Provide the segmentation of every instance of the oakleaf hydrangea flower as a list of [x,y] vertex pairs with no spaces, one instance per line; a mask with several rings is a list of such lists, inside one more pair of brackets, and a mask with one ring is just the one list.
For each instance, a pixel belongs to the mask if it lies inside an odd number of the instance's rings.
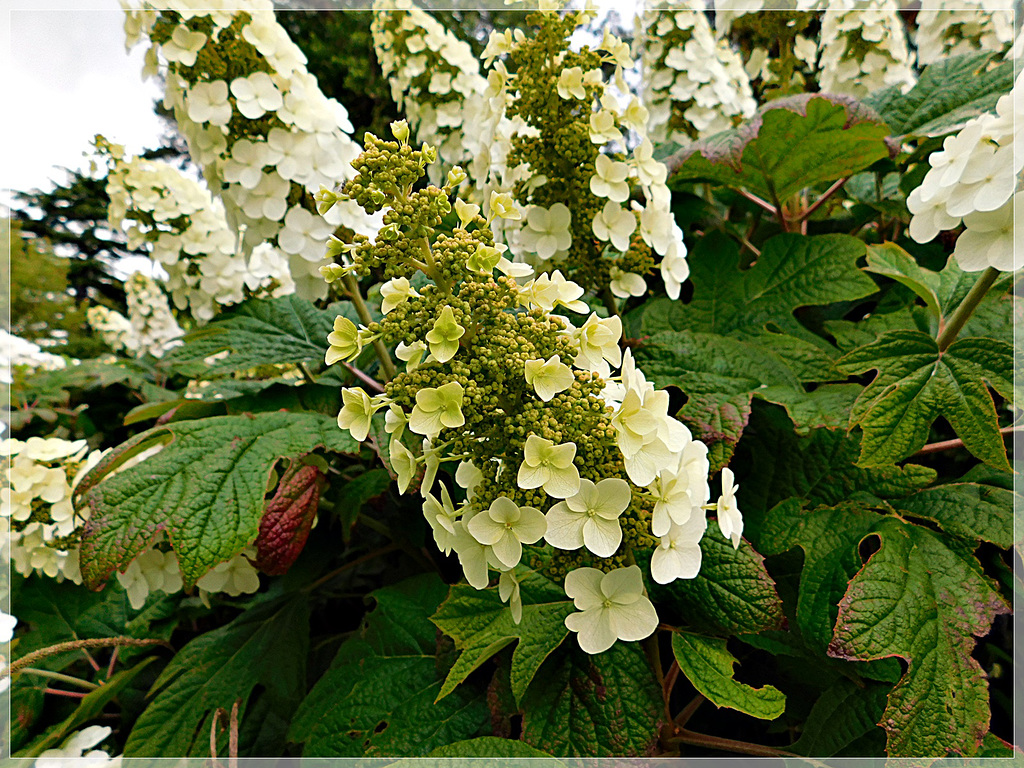
[[573,462],[577,448],[572,442],[556,445],[550,440],[531,434],[527,439],[524,450],[524,459],[519,469],[517,481],[520,488],[530,489],[543,487],[544,491],[553,497],[563,499],[576,494],[580,486],[580,474]]
[[598,557],[611,557],[618,549],[623,539],[619,518],[629,505],[632,495],[628,483],[620,478],[607,478],[596,483],[582,478],[579,493],[553,506],[547,513],[547,531],[545,538],[548,543],[561,549],[574,550],[584,546]]
[[573,599],[577,612],[566,617],[565,624],[572,631],[576,632],[581,649],[590,654],[602,653],[619,640],[633,641],[645,639],[654,632],[658,624],[658,617],[653,605],[644,592],[641,570],[635,564],[605,573],[597,569],[588,567],[579,568],[566,575],[565,584],[566,594]]
[[593,233],[600,240],[606,241],[610,240],[613,246],[620,251],[628,250],[630,238],[637,227],[637,220],[633,213],[624,209],[614,201],[609,200],[598,214],[593,218]]
[[722,484],[722,494],[717,503],[717,517],[719,526],[723,535],[732,541],[734,548],[738,548],[743,529],[743,519],[737,505],[735,495],[739,488],[734,482],[734,473],[727,467],[722,470],[721,480]]
[[467,529],[477,541],[490,547],[496,559],[506,568],[512,568],[519,563],[522,556],[522,544],[532,544],[542,539],[547,527],[547,521],[542,513],[532,507],[520,507],[507,497],[500,497],[493,502],[487,510],[476,515],[467,523]]
[[465,328],[457,323],[451,306],[445,306],[440,315],[435,322],[431,331],[426,334],[426,340],[429,345],[431,354],[441,363],[446,363],[455,355],[459,347],[459,341],[465,333]]
[[625,202],[629,196],[629,186],[626,180],[629,174],[629,167],[624,163],[611,160],[607,155],[601,154],[597,156],[595,175],[591,177],[590,186],[591,191],[598,197],[604,197],[616,202]]
[[343,388],[342,393],[343,406],[338,416],[339,427],[350,431],[354,439],[360,442],[366,440],[371,426],[373,415],[386,404],[386,399],[376,398],[371,398],[360,388]]
[[340,315],[335,318],[333,325],[334,330],[327,337],[329,347],[325,357],[326,364],[331,365],[340,360],[352,360],[362,351],[362,343],[358,328],[352,321]]
[[570,367],[561,362],[557,354],[546,360],[530,360],[525,362],[525,377],[528,384],[533,387],[538,396],[543,402],[548,402],[557,394],[569,388],[575,379]]
[[702,554],[699,543],[707,527],[706,515],[702,511],[689,517],[683,524],[672,523],[666,533],[660,537],[659,544],[652,555],[651,564],[651,574],[655,581],[661,584],[666,584],[679,579],[691,579],[697,575],[701,564]]
[[569,210],[563,203],[556,203],[549,208],[538,206],[531,206],[527,213],[526,226],[520,230],[520,244],[526,249],[535,253],[543,260],[554,258],[558,252],[567,250],[571,245],[572,240],[570,232],[571,215]]
[[381,294],[383,299],[381,311],[385,314],[391,311],[400,304],[412,297],[419,297],[420,295],[411,285],[407,277],[396,277],[384,284],[381,288]]
[[435,435],[445,428],[454,428],[462,426],[465,422],[462,408],[464,389],[458,382],[450,382],[436,388],[423,388],[416,394],[415,405],[409,420],[409,427],[412,431],[422,435]]

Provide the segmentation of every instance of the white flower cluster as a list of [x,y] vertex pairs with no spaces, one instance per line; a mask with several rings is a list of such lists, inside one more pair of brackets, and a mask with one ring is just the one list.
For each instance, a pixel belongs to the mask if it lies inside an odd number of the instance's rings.
[[147,354],[160,357],[169,349],[179,343],[183,332],[171,312],[166,295],[154,279],[138,272],[131,275],[125,282],[128,317],[100,305],[90,307],[87,312],[87,318],[90,325],[115,352],[122,349],[136,357],[141,357]]
[[58,370],[67,367],[66,358],[43,351],[39,345],[14,335],[0,327],[0,383],[11,384],[13,380],[13,370],[14,366],[23,367],[29,370]]
[[981,51],[1004,52],[1012,45],[1014,37],[1014,11],[1004,2],[997,0],[924,0],[916,17],[917,30],[915,39],[919,64],[926,65],[942,57],[962,55]]
[[[536,434],[528,435],[520,465],[488,467],[490,477],[512,478],[520,490],[540,489],[557,502],[545,511],[520,505],[503,495],[485,507],[476,500],[477,489],[484,480],[484,468],[445,452],[450,443],[438,441],[441,431],[464,426],[463,387],[456,381],[418,391],[410,413],[383,394],[372,398],[360,388],[345,389],[338,424],[357,440],[366,440],[374,414],[386,408],[386,429],[391,435],[389,454],[402,494],[422,469],[423,511],[440,551],[456,553],[469,583],[479,590],[488,587],[491,569],[499,572],[499,595],[509,602],[515,622],[521,620],[522,606],[515,569],[523,557],[523,546],[543,541],[560,550],[586,550],[603,559],[617,555],[624,539],[620,519],[638,493],[653,503],[650,535],[658,542],[651,560],[651,575],[658,584],[696,577],[701,565],[700,541],[707,527],[707,510],[716,509],[720,530],[738,548],[743,526],[731,470],[722,470],[723,494],[716,504],[710,504],[708,448],[668,413],[669,394],[655,389],[635,365],[631,353],[620,349],[622,326],[619,317],[603,319],[592,313],[578,329],[562,315],[548,315],[548,319],[561,325],[576,349],[575,359],[563,361],[557,357],[526,361],[521,374],[538,399],[546,403],[577,381],[574,369],[609,376],[613,365],[621,371],[605,385],[602,395],[613,411],[611,422],[628,478],[611,477],[595,482],[582,477],[575,463],[577,445],[572,442],[557,444]],[[641,569],[634,565],[605,572],[594,568],[579,568],[566,575],[565,589],[578,611],[565,619],[585,652],[600,653],[619,640],[640,640],[652,634],[658,625],[656,610],[644,592]],[[529,309],[551,312],[556,305],[583,313],[582,288],[554,271],[520,287],[521,300]],[[425,347],[409,358],[407,370],[450,361],[462,350],[457,341],[464,329],[455,323],[447,306],[427,338],[430,356],[424,361]],[[329,339],[328,364],[359,354],[362,332],[350,321],[340,316]],[[438,497],[433,494],[440,462],[461,460],[454,479],[466,492],[466,501],[457,508],[443,482]],[[422,437],[422,452],[417,456],[401,440],[406,431]],[[408,279],[395,290],[409,300]]]
[[295,289],[286,255],[268,243],[257,246],[247,258],[238,246],[236,234],[228,225],[221,201],[212,198],[207,188],[168,163],[135,157],[125,158],[115,148],[111,153],[106,189],[110,200],[108,219],[112,227],[126,230],[130,247],[137,248],[144,242],[150,245],[152,258],[168,273],[167,288],[177,309],[190,311],[199,323],[208,321],[224,306],[240,303],[249,296],[277,296],[293,293]]
[[[229,4],[184,0],[172,0],[162,3],[145,3],[141,10],[128,10],[125,27],[129,46],[145,35],[159,39],[147,52],[147,73],[159,73],[157,50],[167,65],[162,71],[166,86],[164,103],[172,112],[211,189],[221,191],[229,226],[242,234],[241,252],[248,256],[258,245],[272,240],[287,255],[296,291],[307,298],[323,298],[327,290],[318,270],[326,262],[322,244],[338,225],[369,235],[375,233],[380,220],[368,216],[350,200],[334,205],[325,220],[312,211],[311,194],[339,179],[351,178],[354,172],[349,163],[361,151],[348,134],[353,130],[344,107],[323,94],[314,77],[305,69],[305,56],[276,21],[271,0],[241,0]],[[209,79],[211,70],[233,73],[224,79]],[[157,7],[177,12],[176,17],[158,13]]]
[[469,165],[480,146],[481,123],[488,105],[483,97],[488,82],[480,75],[480,65],[468,44],[456,37],[434,18],[408,0],[377,0],[374,6],[373,37],[376,54],[384,75],[389,78],[393,98],[404,114],[416,139],[436,147],[445,165]]
[[[763,0],[713,0],[715,32],[722,41],[731,39],[735,22],[743,17],[754,14],[797,10],[798,0],[773,0],[769,4]],[[772,60],[766,41],[754,39],[744,51],[742,58],[744,70],[750,81],[760,81],[761,89],[766,84],[776,80],[769,66]],[[796,34],[793,41],[793,54],[807,69],[814,70],[818,53],[818,44],[814,39],[802,34]],[[786,83],[775,83],[784,87],[790,85]]]
[[67,579],[81,584],[76,546],[65,543],[79,528],[86,518],[86,513],[75,511],[71,499],[73,490],[85,473],[101,459],[103,452],[89,451],[85,440],[71,441],[54,438],[31,437],[26,441],[7,439],[0,442],[0,462],[4,469],[0,482],[0,561],[12,563],[15,571],[26,576],[36,572],[61,581]]
[[[142,608],[150,594],[161,592],[169,596],[182,590],[183,583],[177,559],[173,552],[153,546],[134,559],[125,571],[116,573],[116,578],[125,589],[131,605],[136,610]],[[196,583],[204,600],[209,593],[222,593],[233,597],[256,592],[260,585],[258,573],[248,558],[255,555],[254,548],[249,548],[244,552],[216,566]]]
[[1015,270],[1014,252],[1024,253],[1024,236],[1014,228],[1014,219],[1024,215],[1024,193],[1020,176],[1024,161],[1024,75],[1018,76],[1011,93],[1003,95],[997,103],[995,114],[987,113],[972,120],[956,134],[945,138],[942,150],[931,154],[929,158],[930,169],[919,186],[907,197],[908,208],[913,215],[909,229],[910,236],[918,242],[929,242],[941,231],[953,229],[963,223],[966,229],[957,239],[954,254],[961,268],[967,271],[978,271],[990,267],[1005,271]]
[[[0,672],[7,668],[6,646],[13,638],[14,634],[14,630],[18,622],[16,617],[0,610],[0,646],[4,646],[4,654],[0,654]],[[0,695],[10,687],[10,676],[6,676],[0,679]]]
[[658,143],[668,140],[684,145],[695,139],[733,127],[736,123],[753,115],[757,107],[741,57],[724,38],[716,39],[705,14],[703,0],[678,0],[667,7],[662,3],[655,4],[636,17],[636,43],[641,49],[644,77],[644,101],[650,112],[648,127],[651,140]]
[[843,0],[824,3],[819,0],[800,0],[800,10],[816,10],[824,5],[826,9],[821,21],[819,83],[822,91],[861,98],[889,86],[898,85],[905,94],[915,83],[914,60],[896,0]]
[[[504,234],[518,260],[531,262],[539,271],[553,270],[565,257],[574,237],[595,237],[618,252],[626,252],[637,229],[644,242],[662,257],[659,268],[669,296],[676,299],[689,272],[682,233],[671,212],[666,166],[654,157],[654,146],[648,134],[649,112],[626,85],[623,70],[635,66],[628,45],[606,29],[602,41],[594,47],[604,63],[615,64],[611,82],[606,82],[600,67],[584,72],[580,66],[567,66],[561,61],[550,63],[558,75],[556,91],[559,99],[571,102],[589,116],[589,142],[604,150],[598,157],[588,191],[606,202],[589,222],[572,222],[566,205],[557,202],[547,207],[527,204],[524,210],[499,215],[507,228]],[[522,95],[522,89],[528,87],[507,71],[502,57],[528,42],[524,34],[492,32],[483,57],[491,59],[488,92],[491,105],[503,112]],[[643,295],[647,288],[642,275],[620,271],[612,276],[610,291],[619,298]],[[525,180],[525,189],[535,191],[549,182],[546,177],[523,165],[500,177],[492,173],[492,186]],[[516,208],[510,195],[491,192],[487,213],[492,214],[497,199]],[[633,184],[642,190],[645,205],[630,199]],[[596,99],[588,99],[586,86],[600,88]],[[631,135],[640,142],[630,151],[625,136]],[[536,128],[522,128],[521,133],[530,135]]]
[[69,765],[81,766],[81,768],[121,768],[122,756],[111,757],[105,750],[91,749],[104,741],[112,732],[109,726],[90,726],[72,734],[57,748],[44,750],[35,761],[35,768],[64,768]]

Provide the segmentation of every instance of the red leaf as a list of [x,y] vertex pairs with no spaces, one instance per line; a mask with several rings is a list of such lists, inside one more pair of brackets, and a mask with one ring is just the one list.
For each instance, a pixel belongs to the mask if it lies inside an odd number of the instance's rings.
[[287,471],[280,482],[273,498],[268,502],[260,524],[259,534],[256,540],[257,556],[254,565],[263,572],[270,575],[280,575],[287,572],[303,549],[317,511],[320,493],[320,472],[317,467],[295,464]]

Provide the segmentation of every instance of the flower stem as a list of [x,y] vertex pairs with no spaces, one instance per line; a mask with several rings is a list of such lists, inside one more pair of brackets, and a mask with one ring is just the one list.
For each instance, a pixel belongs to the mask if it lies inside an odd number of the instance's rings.
[[0,679],[17,673],[35,662],[48,657],[69,651],[92,648],[120,646],[140,647],[154,645],[162,645],[170,647],[166,641],[157,639],[143,639],[127,637],[113,637],[111,638],[101,638],[77,640],[61,643],[34,651],[12,662],[6,669],[0,670]]
[[687,744],[705,747],[722,751],[749,755],[769,757],[781,757],[785,756],[800,757],[794,753],[763,745],[745,742],[693,732],[683,729],[678,735],[669,739],[670,742]]
[[[346,288],[350,298],[355,306],[358,314],[364,325],[369,326],[372,322],[372,318],[365,302],[362,297],[357,280],[350,274],[346,274],[344,278]],[[383,343],[378,339],[373,342],[373,346],[385,374],[386,380],[393,379],[397,372],[389,353]]]
[[28,674],[56,681],[62,682],[89,690],[98,689],[99,685],[79,678],[53,671],[28,667],[20,669],[20,674]]
[[999,270],[989,266],[982,274],[954,312],[940,333],[937,340],[939,351],[943,352],[951,345],[979,304],[998,278],[1000,274]]

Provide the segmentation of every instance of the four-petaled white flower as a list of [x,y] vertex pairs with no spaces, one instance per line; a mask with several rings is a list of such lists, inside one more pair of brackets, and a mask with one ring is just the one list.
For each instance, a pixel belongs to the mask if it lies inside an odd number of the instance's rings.
[[706,516],[701,512],[692,515],[683,525],[673,523],[665,535],[661,536],[659,544],[652,555],[651,564],[651,574],[655,581],[661,584],[666,584],[676,580],[694,578],[700,570],[702,553],[699,544],[707,526]]
[[340,360],[349,360],[357,356],[362,350],[362,340],[357,328],[353,322],[347,318],[340,315],[334,319],[333,330],[327,337],[330,346],[325,356],[326,365],[331,365]]
[[565,626],[576,634],[581,649],[590,654],[598,654],[610,648],[617,640],[638,641],[650,636],[658,627],[658,617],[653,605],[645,593],[640,569],[636,564],[605,573],[595,568],[583,567],[567,573],[565,581],[565,590],[578,611],[565,618]]
[[584,99],[586,95],[584,84],[584,74],[581,67],[576,66],[564,69],[560,74],[556,86],[559,97],[566,100],[573,99]]
[[548,402],[557,394],[569,388],[576,379],[570,367],[560,361],[559,355],[556,355],[547,360],[539,359],[526,361],[524,368],[526,381],[535,391],[542,401]]
[[599,197],[606,197],[615,202],[625,202],[629,196],[629,185],[626,180],[629,173],[629,166],[625,163],[611,160],[606,154],[598,154],[595,166],[595,175],[591,177],[590,184],[591,193]]
[[168,62],[176,62],[188,67],[195,66],[197,55],[207,41],[207,35],[201,32],[191,30],[186,25],[177,25],[174,30],[170,39],[161,45],[161,51]]
[[737,505],[735,495],[738,490],[738,485],[734,483],[734,474],[730,468],[726,467],[721,472],[722,494],[717,503],[717,518],[721,533],[733,543],[734,549],[738,549],[743,530],[743,520],[742,515]]
[[508,601],[513,619],[514,623],[519,624],[522,619],[522,601],[521,597],[520,584],[514,570],[510,569],[500,574],[498,586],[499,590],[499,596],[502,601]]
[[462,385],[458,382],[450,382],[436,388],[424,388],[417,392],[412,413],[409,420],[409,429],[418,434],[429,436],[438,434],[443,428],[456,428],[464,425],[465,419],[461,409],[464,392]]
[[623,137],[621,132],[616,125],[616,120],[615,115],[610,109],[602,109],[591,115],[590,122],[590,138],[593,143],[602,145],[610,141],[622,141]]
[[404,495],[417,472],[419,463],[416,456],[406,447],[396,435],[392,435],[389,445],[389,453],[392,465],[396,474],[399,493]]
[[342,388],[342,394],[343,406],[338,416],[338,424],[340,428],[349,430],[355,440],[361,442],[367,439],[373,416],[376,411],[388,404],[389,400],[384,396],[378,396],[371,399],[362,388]]
[[531,206],[527,213],[525,226],[520,231],[520,242],[523,247],[536,254],[542,259],[551,259],[560,251],[566,251],[571,245],[572,239],[570,234],[571,214],[567,206],[561,203],[556,203],[549,208],[538,206]]
[[620,478],[607,478],[595,483],[583,477],[578,494],[554,505],[547,513],[547,526],[546,541],[559,549],[576,550],[583,546],[599,557],[611,557],[617,551],[622,540],[622,531],[618,519],[629,506],[632,496],[629,484]]
[[702,514],[701,507],[709,499],[708,473],[710,468],[706,445],[699,441],[689,441],[679,454],[674,466],[664,467],[649,488],[656,502],[652,515],[652,533],[656,536],[664,536],[673,524],[678,525],[685,523],[694,515]]
[[647,287],[645,280],[641,275],[630,272],[626,272],[616,267],[612,267],[609,274],[611,279],[610,280],[609,288],[613,295],[619,298],[626,298],[630,296],[641,296],[646,293]]
[[542,438],[535,434],[529,434],[524,449],[524,459],[518,471],[517,483],[520,488],[527,490],[542,487],[547,494],[553,497],[563,499],[574,495],[579,491],[581,478],[578,470],[573,462],[577,448],[575,444],[571,442],[556,445],[550,440]]
[[478,542],[490,547],[496,559],[507,568],[512,568],[519,563],[522,555],[522,544],[534,544],[543,537],[547,527],[547,522],[543,513],[531,507],[520,507],[509,498],[503,496],[496,499],[487,510],[476,515],[467,523],[467,529]]
[[681,229],[673,221],[672,228],[672,238],[667,252],[664,256],[660,265],[660,272],[665,285],[667,295],[674,300],[679,298],[681,286],[689,276],[689,266],[686,259],[687,251],[683,238]]
[[383,284],[381,288],[382,304],[382,313],[387,314],[398,306],[412,297],[419,297],[420,295],[412,286],[407,277],[397,277]]
[[578,367],[597,372],[606,377],[610,372],[608,362],[617,367],[621,365],[622,353],[618,343],[622,332],[621,319],[617,316],[601,319],[593,312],[585,323],[573,332],[579,351],[574,363]]
[[664,184],[667,176],[667,168],[665,164],[653,158],[653,143],[646,137],[634,151],[634,158],[636,165],[638,177],[641,183],[648,186]]
[[282,95],[267,72],[256,72],[246,77],[240,77],[233,80],[230,87],[232,93],[235,97],[238,110],[245,117],[251,119],[258,119],[268,112],[277,111],[283,104]]
[[231,118],[232,108],[228,100],[228,85],[223,79],[210,82],[199,82],[188,91],[188,117],[196,123],[209,123],[220,126],[227,125]]
[[519,291],[519,303],[539,308],[546,312],[551,312],[556,305],[561,305],[573,312],[582,313],[587,311],[588,306],[581,298],[584,293],[584,289],[574,282],[567,280],[558,269],[549,275],[545,273],[523,286]]
[[631,211],[623,209],[618,203],[609,200],[593,220],[593,230],[595,235],[599,240],[606,241],[610,240],[613,246],[618,250],[624,252],[629,248],[630,238],[638,226],[636,217]]

